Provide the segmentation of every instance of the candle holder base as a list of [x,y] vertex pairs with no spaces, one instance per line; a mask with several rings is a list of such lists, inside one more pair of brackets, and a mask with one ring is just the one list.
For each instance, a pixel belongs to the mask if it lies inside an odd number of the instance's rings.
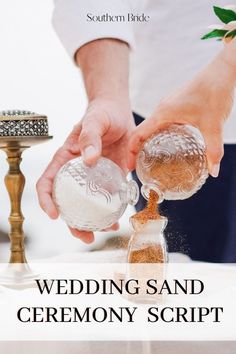
[[1,286],[13,289],[23,290],[24,289],[37,287],[36,281],[34,280],[39,278],[39,274],[33,272],[27,263],[17,263],[13,264],[8,264],[5,270],[0,271],[0,286]]

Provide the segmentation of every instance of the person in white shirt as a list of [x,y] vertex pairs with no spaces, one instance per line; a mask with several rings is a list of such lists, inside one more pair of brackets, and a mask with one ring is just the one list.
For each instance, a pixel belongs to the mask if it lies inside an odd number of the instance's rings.
[[[236,80],[236,38],[222,49],[217,41],[206,42],[199,40],[205,27],[212,22],[211,9],[215,2],[202,0],[195,2],[187,0],[170,1],[138,0],[56,0],[53,18],[53,24],[62,42],[73,60],[81,69],[88,98],[88,108],[82,120],[77,123],[63,145],[56,153],[37,185],[40,205],[53,220],[59,216],[52,199],[52,186],[54,177],[61,166],[67,161],[81,154],[87,164],[94,164],[101,155],[108,157],[120,165],[126,171],[135,169],[135,158],[142,142],[164,125],[174,123],[188,123],[199,128],[203,135],[206,143],[209,172],[214,178],[218,176],[225,143],[225,153],[219,179],[209,178],[202,190],[188,200],[162,203],[170,220],[167,235],[170,250],[182,250],[183,245],[178,241],[185,239],[190,256],[195,259],[220,262],[236,262],[236,227],[232,213],[236,210],[236,171],[236,117],[231,118],[224,124],[227,116],[231,112]],[[71,229],[72,234],[86,242],[93,242],[94,234]],[[137,124],[145,118],[149,118],[135,128],[132,110]],[[181,234],[173,242],[171,234]],[[227,4],[222,0],[219,5],[223,6]],[[140,200],[139,209],[144,202]],[[236,114],[233,108],[232,115]]]

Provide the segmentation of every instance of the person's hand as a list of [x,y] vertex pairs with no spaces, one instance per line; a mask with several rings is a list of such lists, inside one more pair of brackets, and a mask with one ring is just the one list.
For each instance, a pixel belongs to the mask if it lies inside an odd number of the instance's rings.
[[[129,103],[124,101],[99,98],[94,100],[90,103],[83,119],[75,126],[63,145],[55,154],[52,160],[39,180],[37,184],[37,189],[40,206],[46,212],[50,218],[55,219],[58,217],[58,212],[52,198],[52,190],[54,178],[61,166],[71,159],[72,159],[82,154],[85,163],[89,165],[95,164],[98,159],[101,155],[110,159],[116,163],[127,173],[127,164],[126,160],[128,140],[134,128],[134,123]],[[70,229],[72,234],[87,243],[91,243],[94,239],[93,232],[84,232],[74,229]],[[113,229],[117,229],[118,226],[114,224]]]
[[219,57],[205,69],[197,75],[195,79],[181,88],[174,94],[162,100],[150,118],[146,120],[136,128],[132,135],[129,145],[128,166],[131,170],[135,168],[136,156],[145,140],[162,128],[171,124],[189,124],[199,129],[203,135],[206,145],[206,149],[209,173],[214,177],[218,177],[220,166],[220,162],[223,156],[223,128],[224,122],[230,112],[232,106],[235,81],[235,68],[231,67]]

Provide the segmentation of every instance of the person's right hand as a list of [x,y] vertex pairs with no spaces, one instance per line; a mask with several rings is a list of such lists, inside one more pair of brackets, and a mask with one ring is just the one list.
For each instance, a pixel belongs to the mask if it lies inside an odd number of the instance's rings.
[[162,100],[154,111],[152,115],[136,128],[132,135],[129,143],[128,160],[128,166],[131,171],[135,168],[137,156],[144,142],[150,137],[169,125],[174,124],[189,124],[199,129],[202,134],[205,141],[209,173],[214,177],[218,176],[220,168],[220,163],[224,153],[223,140],[223,132],[224,124],[232,108],[236,81],[236,67],[235,62],[236,42],[234,42],[235,47],[232,51],[231,60],[229,60],[229,54],[230,44],[209,64],[202,70],[190,81],[186,83],[172,94]]
[[[40,206],[46,212],[50,218],[55,219],[58,217],[58,212],[55,204],[52,198],[53,181],[60,167],[68,161],[82,154],[85,163],[89,165],[95,164],[100,156],[107,157],[116,163],[126,172],[128,171],[126,161],[127,147],[129,138],[135,127],[129,103],[123,100],[118,99],[114,100],[101,98],[97,98],[89,103],[87,110],[83,118],[79,123],[75,125],[62,147],[58,149],[45,171],[37,183],[37,190]],[[87,243],[91,243],[94,239],[94,234],[91,232],[85,232],[70,228],[72,234]],[[117,229],[117,225],[114,225],[113,229]]]

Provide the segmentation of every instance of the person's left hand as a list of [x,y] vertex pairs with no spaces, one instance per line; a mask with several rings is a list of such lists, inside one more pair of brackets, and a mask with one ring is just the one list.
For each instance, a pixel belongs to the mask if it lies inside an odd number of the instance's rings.
[[[90,102],[82,121],[76,124],[63,145],[57,151],[43,174],[37,183],[37,189],[40,206],[47,214],[50,218],[55,219],[59,216],[56,206],[52,197],[53,183],[55,177],[60,168],[67,162],[72,159],[82,155],[84,162],[88,165],[94,165],[101,156],[107,157],[119,165],[126,174],[128,171],[126,162],[128,140],[135,126],[132,114],[128,100],[116,97],[113,99],[104,99],[100,98]],[[94,238],[94,233],[70,228],[71,234],[76,237],[87,243],[93,242]],[[118,230],[118,224],[114,224],[109,230]]]

